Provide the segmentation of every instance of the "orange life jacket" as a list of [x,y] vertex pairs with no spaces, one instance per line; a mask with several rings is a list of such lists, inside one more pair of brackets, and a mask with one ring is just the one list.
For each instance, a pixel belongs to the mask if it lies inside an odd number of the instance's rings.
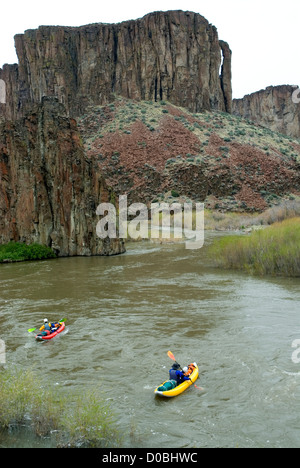
[[192,364],[191,363],[188,367],[188,371],[183,375],[187,376],[191,375],[195,368],[196,367]]

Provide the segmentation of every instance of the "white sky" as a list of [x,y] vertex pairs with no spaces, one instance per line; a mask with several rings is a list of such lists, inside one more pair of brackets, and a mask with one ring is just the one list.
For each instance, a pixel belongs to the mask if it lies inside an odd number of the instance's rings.
[[48,0],[47,2],[39,0],[25,0],[3,1],[0,7],[0,66],[5,63],[17,63],[17,58],[15,53],[13,36],[26,30],[36,28],[41,25],[53,25],[76,26],[100,22],[112,23],[139,18],[152,11],[183,10],[193,11],[201,14],[218,29],[219,38],[228,42],[233,53],[233,97],[238,98],[271,85],[289,84],[300,85],[299,45],[300,41],[300,0],[294,0],[147,0],[114,0],[110,1],[92,0]]

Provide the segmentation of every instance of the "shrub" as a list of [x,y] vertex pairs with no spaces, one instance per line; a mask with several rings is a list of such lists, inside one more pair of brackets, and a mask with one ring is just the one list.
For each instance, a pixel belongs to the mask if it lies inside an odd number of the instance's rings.
[[25,417],[29,401],[31,403],[35,396],[34,389],[34,379],[31,372],[2,371],[0,374],[0,428],[7,428],[13,424],[18,424],[22,423]]
[[68,446],[100,447],[105,447],[114,444],[118,438],[118,434],[116,429],[114,417],[108,405],[103,398],[100,398],[96,391],[91,390],[86,393],[76,398],[75,405],[71,406],[69,413],[64,415],[64,426],[67,431],[69,438]]
[[26,245],[25,243],[15,242],[10,242],[6,244],[0,245],[0,263],[6,260],[12,261],[35,260],[47,259],[56,257],[55,253],[53,252],[51,248],[44,245],[36,244]]

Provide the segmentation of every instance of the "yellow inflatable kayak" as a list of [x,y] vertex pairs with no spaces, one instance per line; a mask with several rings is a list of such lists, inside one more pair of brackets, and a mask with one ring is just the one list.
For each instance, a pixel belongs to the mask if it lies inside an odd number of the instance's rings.
[[155,389],[154,393],[157,395],[170,398],[170,397],[174,397],[182,393],[193,384],[195,383],[198,378],[199,374],[199,369],[196,363],[193,363],[188,367],[193,366],[193,370],[191,374],[189,376],[191,380],[184,381],[184,382],[172,389],[168,390],[165,391],[161,389],[167,382],[170,382],[168,380]]

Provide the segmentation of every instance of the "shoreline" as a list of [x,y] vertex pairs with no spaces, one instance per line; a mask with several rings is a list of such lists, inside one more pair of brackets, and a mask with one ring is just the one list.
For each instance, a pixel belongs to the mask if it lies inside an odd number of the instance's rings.
[[[249,234],[256,231],[262,230],[279,222],[300,216],[300,200],[288,201],[279,205],[275,205],[261,213],[234,212],[214,210],[205,208],[204,213],[204,232],[217,232],[226,234],[233,233],[240,233]],[[0,244],[0,264],[8,264],[29,261],[43,260],[63,258],[56,255],[51,248],[37,243],[27,245],[20,242],[9,242],[4,244]],[[157,226],[151,226],[151,219],[149,222],[149,234],[147,238],[130,238],[130,236],[122,240],[127,243],[138,242],[148,240],[157,243],[173,243],[184,242],[187,238],[182,232],[180,237],[175,237],[174,216],[170,214],[170,228],[172,233],[170,237],[164,237],[162,234],[163,228],[161,225]],[[154,238],[151,237],[151,228],[155,228],[156,233],[160,234]],[[193,213],[193,230],[195,233],[196,217]],[[7,254],[2,254],[4,249]]]

